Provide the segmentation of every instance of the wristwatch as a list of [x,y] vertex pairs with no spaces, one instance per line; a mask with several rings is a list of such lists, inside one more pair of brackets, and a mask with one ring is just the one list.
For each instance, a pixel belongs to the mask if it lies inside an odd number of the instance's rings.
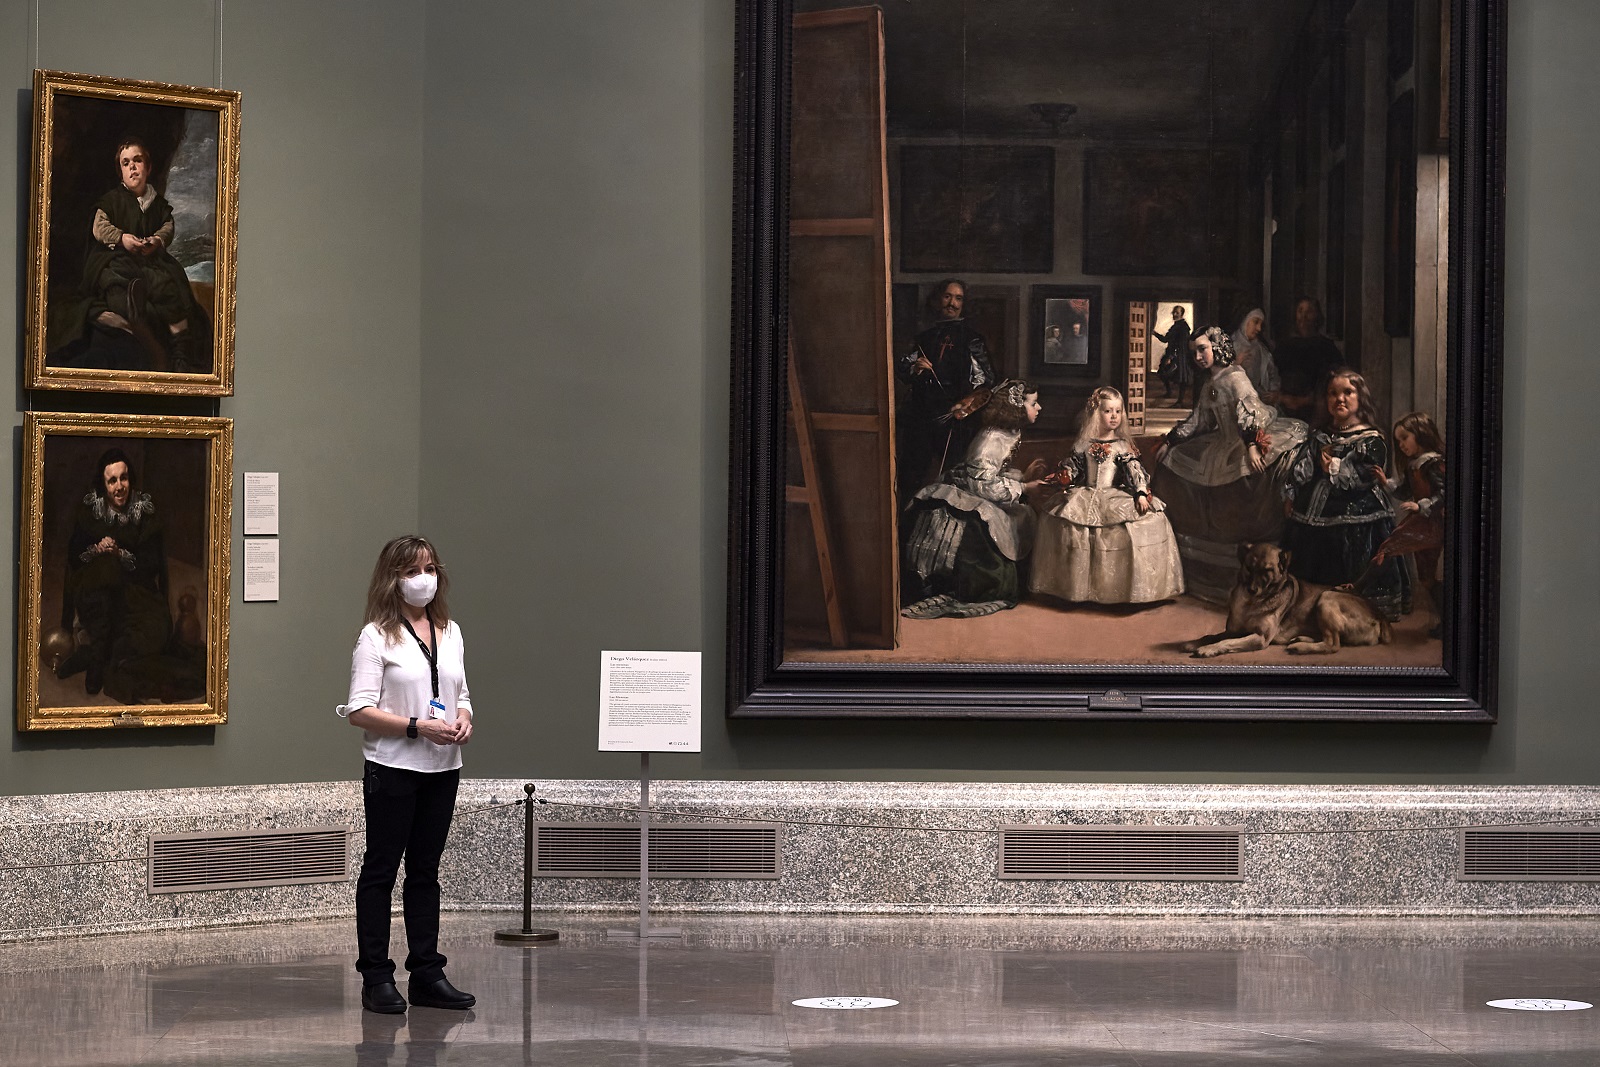
[[411,717],[406,730],[406,736],[412,739],[416,739],[418,735],[417,725],[418,717]]

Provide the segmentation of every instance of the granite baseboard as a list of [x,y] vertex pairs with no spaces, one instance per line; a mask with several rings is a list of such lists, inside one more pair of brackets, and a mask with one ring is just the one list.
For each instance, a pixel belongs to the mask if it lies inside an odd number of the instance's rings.
[[[1600,815],[1600,789],[1591,787],[1317,786],[1213,786],[666,781],[652,784],[657,809],[785,822],[782,877],[775,880],[652,880],[652,908],[667,913],[878,914],[1463,916],[1600,915],[1600,882],[1465,882],[1456,878],[1457,826],[1554,822]],[[10,905],[0,917],[0,940],[336,917],[353,914],[351,881],[157,895],[146,892],[147,841],[151,834],[341,824],[353,826],[351,870],[360,858],[361,797],[354,782],[0,798],[0,881]],[[997,827],[1013,824],[1230,825],[1246,832],[1241,881],[1014,881],[997,879]],[[448,908],[517,911],[522,900],[522,782],[466,779],[442,875]],[[542,781],[537,818],[548,822],[629,820],[639,792],[633,781]],[[533,905],[541,911],[622,912],[638,907],[635,879],[548,879],[533,882]]]

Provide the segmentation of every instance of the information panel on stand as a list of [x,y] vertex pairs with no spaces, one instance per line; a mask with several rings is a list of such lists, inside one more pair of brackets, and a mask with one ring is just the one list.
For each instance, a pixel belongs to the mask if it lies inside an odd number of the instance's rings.
[[701,752],[701,652],[603,651],[601,675],[599,734],[599,751],[676,752]]

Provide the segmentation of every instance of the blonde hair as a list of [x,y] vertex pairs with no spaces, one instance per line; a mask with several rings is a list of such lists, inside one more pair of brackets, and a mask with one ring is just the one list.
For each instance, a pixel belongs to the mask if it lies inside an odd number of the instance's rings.
[[426,551],[431,557],[437,571],[437,587],[434,599],[425,607],[426,615],[436,628],[448,626],[449,618],[447,600],[449,581],[447,570],[436,548],[426,539],[417,535],[406,535],[389,541],[381,550],[371,578],[367,599],[365,622],[376,624],[391,644],[398,641],[402,630],[402,600],[399,583],[402,575]]
[[[1095,439],[1099,408],[1104,401],[1113,400],[1124,403],[1123,396],[1116,388],[1108,386],[1099,386],[1091,392],[1086,402],[1081,416],[1079,433],[1074,446],[1074,452],[1084,451]],[[1125,409],[1122,423],[1114,435],[1118,439],[1131,445]]]

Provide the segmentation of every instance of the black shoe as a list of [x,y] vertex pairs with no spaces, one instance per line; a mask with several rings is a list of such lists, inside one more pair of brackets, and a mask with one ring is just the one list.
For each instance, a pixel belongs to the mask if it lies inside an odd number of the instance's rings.
[[430,982],[420,982],[413,979],[408,985],[408,1000],[414,1005],[454,1010],[465,1010],[475,1005],[476,1001],[474,996],[456,989],[446,977],[442,977]]
[[407,1009],[406,999],[401,996],[395,984],[391,981],[377,984],[364,986],[362,992],[362,1005],[365,1010],[376,1013],[391,1015],[404,1013]]
[[55,672],[57,677],[63,680],[86,670],[90,664],[91,656],[88,647],[78,647],[58,665]]
[[170,336],[170,356],[171,370],[180,373],[193,373],[197,371],[194,348],[193,328],[186,328]]
[[106,665],[102,662],[92,662],[86,667],[85,682],[85,689],[87,694],[98,694],[103,687],[106,671]]

